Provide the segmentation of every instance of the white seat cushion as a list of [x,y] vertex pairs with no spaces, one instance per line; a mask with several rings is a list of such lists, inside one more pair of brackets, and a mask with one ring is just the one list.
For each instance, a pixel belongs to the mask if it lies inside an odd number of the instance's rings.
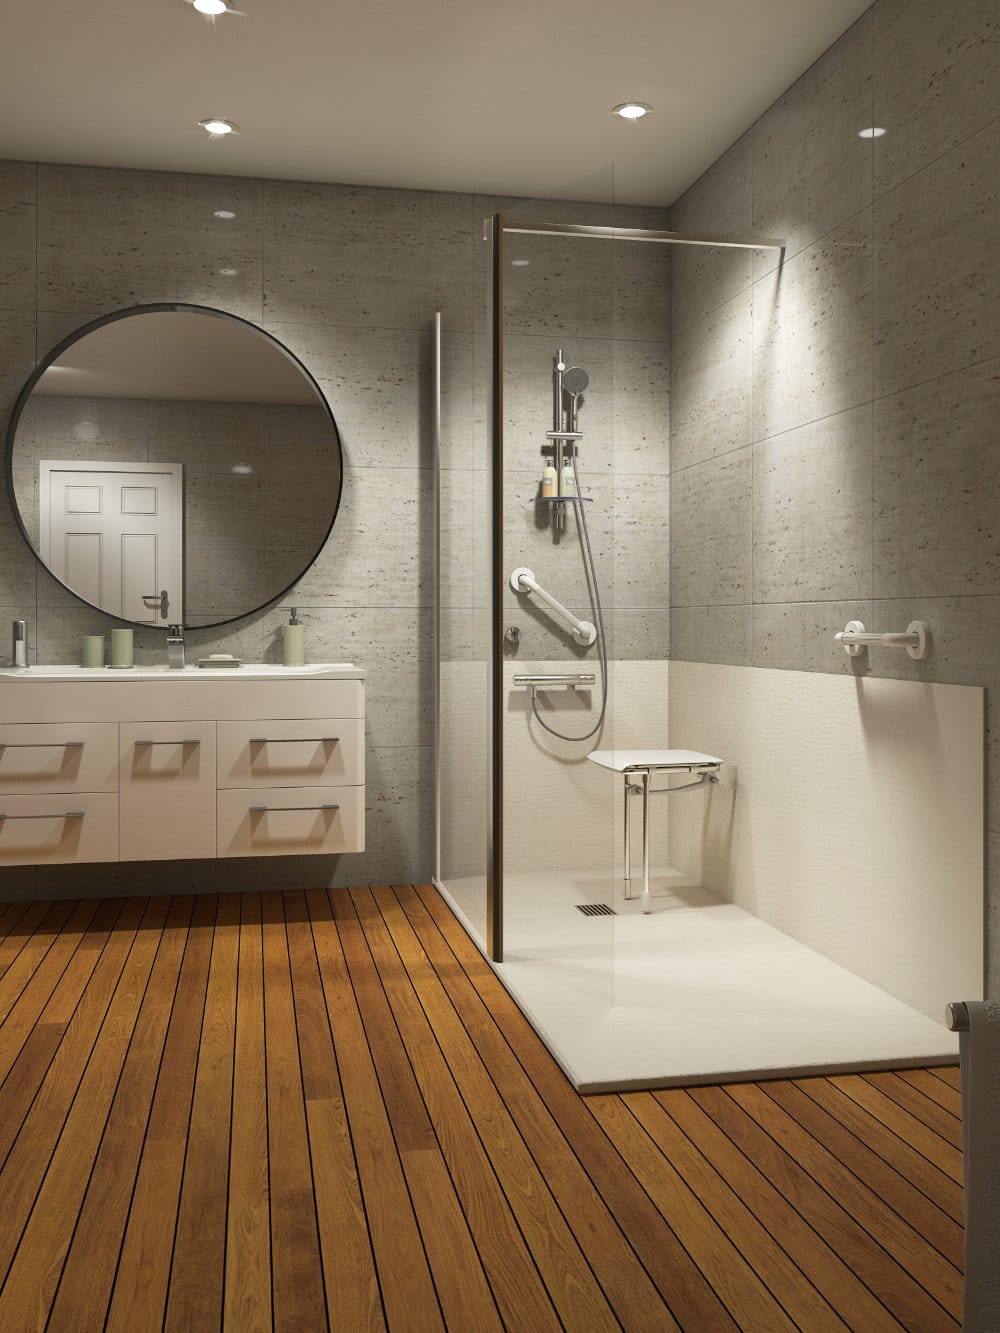
[[716,769],[722,765],[723,759],[688,750],[621,749],[617,750],[600,750],[591,752],[587,757],[593,762],[612,771],[623,772],[637,770],[668,770],[693,771]]

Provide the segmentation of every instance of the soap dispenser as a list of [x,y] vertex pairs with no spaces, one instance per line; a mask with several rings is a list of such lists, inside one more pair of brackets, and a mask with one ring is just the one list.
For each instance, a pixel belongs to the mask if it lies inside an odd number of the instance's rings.
[[299,666],[304,665],[304,629],[298,619],[297,608],[291,608],[289,623],[283,627],[283,662],[286,667]]

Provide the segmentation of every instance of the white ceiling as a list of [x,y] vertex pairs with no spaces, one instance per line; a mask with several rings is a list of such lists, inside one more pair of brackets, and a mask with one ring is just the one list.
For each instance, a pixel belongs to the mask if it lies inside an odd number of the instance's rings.
[[[869,0],[486,0],[374,0],[346,5],[329,0],[238,0],[247,13],[206,20],[182,0],[5,0],[0,58],[0,158],[545,196],[613,162],[619,202],[670,203],[868,7]],[[646,101],[656,111],[638,126],[609,115],[611,105],[626,99]],[[225,116],[241,125],[240,136],[211,142],[196,121],[209,116]]]

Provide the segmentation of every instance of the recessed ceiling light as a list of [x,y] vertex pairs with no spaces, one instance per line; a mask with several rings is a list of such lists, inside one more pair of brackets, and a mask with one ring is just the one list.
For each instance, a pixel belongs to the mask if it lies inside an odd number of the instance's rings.
[[239,132],[238,127],[235,123],[225,119],[213,117],[198,121],[199,125],[204,128],[210,136],[215,137],[230,135]]
[[232,466],[231,471],[233,474],[240,475],[252,475],[253,471],[253,467],[249,464],[241,463]]
[[221,220],[231,220],[236,217],[236,213],[232,210],[220,209],[213,212],[214,217]]
[[511,262],[512,267],[525,267],[530,265],[530,261],[526,259],[513,259]]
[[859,137],[866,139],[873,139],[884,136],[887,132],[885,128],[872,126],[874,127],[868,127],[859,131]]
[[199,13],[210,16],[217,16],[228,11],[228,6],[225,0],[192,0],[193,8]]
[[650,105],[639,102],[628,101],[617,105],[612,108],[613,113],[626,120],[636,121],[644,117],[654,109]]
[[232,267],[223,267],[218,270],[220,275],[230,277],[238,275],[239,269]]

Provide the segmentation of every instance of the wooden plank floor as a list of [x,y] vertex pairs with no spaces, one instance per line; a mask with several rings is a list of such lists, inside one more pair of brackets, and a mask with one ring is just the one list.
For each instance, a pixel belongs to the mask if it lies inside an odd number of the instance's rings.
[[671,1330],[945,1330],[960,1326],[963,1254],[960,1096],[955,1068],[579,1097],[433,888],[393,889],[20,905],[0,909],[0,1330],[27,1330],[326,1330]]

